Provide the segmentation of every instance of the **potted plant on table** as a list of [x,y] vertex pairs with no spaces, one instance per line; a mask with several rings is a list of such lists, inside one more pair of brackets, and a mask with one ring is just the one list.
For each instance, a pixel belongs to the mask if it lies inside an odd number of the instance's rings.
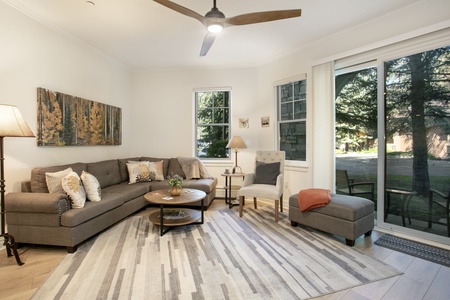
[[183,178],[179,175],[175,174],[169,178],[168,183],[171,188],[170,190],[170,194],[173,196],[177,196],[181,194],[182,186],[183,182]]

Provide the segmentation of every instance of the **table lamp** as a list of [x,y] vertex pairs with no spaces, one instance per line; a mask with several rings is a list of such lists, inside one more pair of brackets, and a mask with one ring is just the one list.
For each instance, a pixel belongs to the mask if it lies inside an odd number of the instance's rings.
[[233,175],[234,174],[238,174],[242,173],[242,171],[241,167],[238,166],[237,161],[237,157],[238,149],[242,149],[247,148],[246,144],[240,136],[232,136],[232,137],[225,148],[230,148],[235,150],[235,165],[232,170]]
[[0,169],[1,173],[0,182],[1,218],[1,237],[3,237],[8,256],[12,256],[13,252],[18,265],[24,264],[21,262],[15,245],[13,236],[6,233],[5,204],[5,190],[4,167],[4,152],[3,141],[4,137],[34,137],[33,133],[23,118],[20,112],[16,106],[4,104],[0,104]]

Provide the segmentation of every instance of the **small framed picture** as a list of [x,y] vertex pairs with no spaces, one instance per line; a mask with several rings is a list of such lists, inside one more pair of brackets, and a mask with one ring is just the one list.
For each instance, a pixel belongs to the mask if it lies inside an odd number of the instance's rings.
[[261,126],[264,127],[269,127],[270,125],[270,117],[268,116],[263,116],[265,117],[261,117]]
[[239,128],[249,128],[249,119],[247,118],[240,118],[239,121]]

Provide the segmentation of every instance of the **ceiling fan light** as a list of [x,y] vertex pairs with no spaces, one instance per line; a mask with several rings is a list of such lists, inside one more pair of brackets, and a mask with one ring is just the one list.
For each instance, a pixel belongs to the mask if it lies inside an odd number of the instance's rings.
[[222,31],[223,30],[223,26],[220,24],[214,23],[209,25],[208,24],[207,30],[212,33],[218,33]]

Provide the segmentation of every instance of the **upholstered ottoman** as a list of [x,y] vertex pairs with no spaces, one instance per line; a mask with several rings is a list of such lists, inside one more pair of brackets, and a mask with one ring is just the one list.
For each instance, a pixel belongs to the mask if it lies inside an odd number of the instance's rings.
[[374,225],[374,203],[367,199],[359,197],[335,194],[331,194],[331,200],[326,206],[315,208],[311,210],[303,212],[300,211],[298,201],[298,193],[289,197],[289,218],[293,227],[299,226],[299,224],[307,226],[333,234],[341,236],[346,239],[346,244],[354,247],[355,239],[361,235],[370,236]]

